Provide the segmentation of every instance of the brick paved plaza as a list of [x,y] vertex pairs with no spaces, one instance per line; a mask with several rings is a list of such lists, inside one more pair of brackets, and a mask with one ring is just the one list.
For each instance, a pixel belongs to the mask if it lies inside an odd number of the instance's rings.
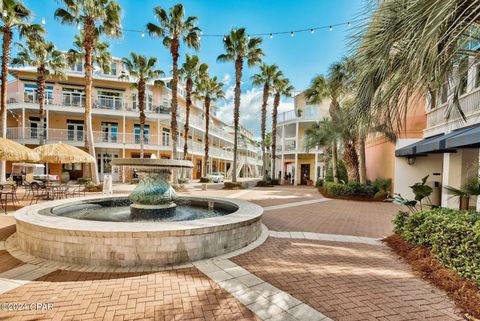
[[153,272],[105,273],[62,270],[54,269],[40,277],[32,277],[33,266],[13,257],[6,251],[4,242],[14,231],[14,218],[7,216],[0,217],[0,297],[0,303],[53,303],[53,309],[45,311],[0,311],[0,320],[257,320],[462,320],[453,303],[444,293],[422,280],[378,239],[391,234],[391,220],[397,209],[393,204],[326,200],[313,188],[283,186],[272,188],[256,188],[240,191],[228,191],[191,189],[188,194],[233,197],[251,201],[264,207],[264,223],[271,233],[264,243],[247,252],[223,261],[212,261],[184,268]]

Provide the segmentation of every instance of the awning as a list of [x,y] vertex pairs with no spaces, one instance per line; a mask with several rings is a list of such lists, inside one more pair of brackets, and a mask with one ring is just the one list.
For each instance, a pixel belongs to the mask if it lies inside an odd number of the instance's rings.
[[465,128],[450,132],[450,133],[438,136],[434,139],[424,142],[417,147],[417,153],[425,153],[446,152],[451,152],[453,149],[446,146],[446,141],[451,138],[455,137],[461,134],[470,130],[470,128]]
[[403,157],[414,156],[420,154],[417,150],[419,146],[423,144],[428,143],[431,141],[435,140],[444,135],[440,135],[439,137],[438,135],[436,136],[429,137],[412,144],[406,146],[396,150],[395,152],[395,156],[398,157]]
[[462,148],[473,147],[478,147],[480,144],[480,125],[472,128],[469,128],[461,133],[457,135],[446,140],[446,148],[457,148],[464,147]]

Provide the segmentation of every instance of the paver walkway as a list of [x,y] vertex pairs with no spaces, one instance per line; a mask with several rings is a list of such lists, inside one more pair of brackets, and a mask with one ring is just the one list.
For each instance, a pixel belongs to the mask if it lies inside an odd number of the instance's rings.
[[[98,273],[57,270],[0,295],[0,302],[53,303],[53,311],[0,311],[0,320],[51,320],[130,320],[270,320],[362,320],[461,320],[452,303],[445,294],[414,275],[408,266],[377,240],[391,233],[391,220],[398,209],[391,204],[326,200],[313,188],[283,186],[271,188],[255,188],[244,191],[202,190],[197,186],[188,193],[195,195],[212,195],[245,199],[265,207],[263,223],[270,229],[270,236],[264,244],[246,253],[213,265],[207,262],[196,267],[145,273]],[[31,267],[11,257],[1,246],[2,241],[14,231],[12,218],[0,217],[0,271],[9,274]]]

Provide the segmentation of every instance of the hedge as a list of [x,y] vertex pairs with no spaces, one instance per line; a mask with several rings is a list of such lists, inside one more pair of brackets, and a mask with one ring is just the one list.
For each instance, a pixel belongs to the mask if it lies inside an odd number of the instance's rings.
[[351,183],[343,184],[331,182],[323,182],[323,187],[326,193],[333,196],[366,196],[373,197],[376,193],[378,191],[375,187],[371,185],[367,185],[356,183]]
[[422,246],[431,250],[441,263],[455,271],[460,275],[464,277],[475,281],[480,285],[480,212],[463,211],[441,208],[434,209],[410,214],[403,212],[399,212],[394,220],[395,232],[403,237],[405,241],[415,246]]

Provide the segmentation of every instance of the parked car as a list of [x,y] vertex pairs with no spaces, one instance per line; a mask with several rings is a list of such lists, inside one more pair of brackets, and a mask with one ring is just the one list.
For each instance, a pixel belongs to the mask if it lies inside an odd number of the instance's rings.
[[212,182],[217,183],[221,183],[223,182],[225,178],[223,174],[219,172],[213,172],[211,176]]

